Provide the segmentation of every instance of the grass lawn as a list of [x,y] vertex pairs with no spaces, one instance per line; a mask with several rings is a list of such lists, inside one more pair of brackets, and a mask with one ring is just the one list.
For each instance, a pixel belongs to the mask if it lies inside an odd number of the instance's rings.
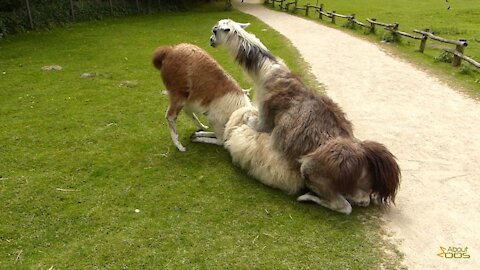
[[[178,124],[181,140],[188,149],[185,153],[178,152],[171,141],[164,118],[167,102],[159,74],[152,66],[150,60],[153,50],[160,45],[190,42],[205,48],[246,88],[252,85],[225,50],[208,48],[211,28],[217,20],[228,17],[235,20],[253,22],[250,30],[267,42],[270,49],[302,76],[308,75],[295,50],[287,44],[281,36],[254,18],[235,11],[223,12],[220,4],[190,12],[149,15],[82,23],[56,29],[10,36],[0,41],[0,269],[315,269],[376,269],[382,264],[397,265],[398,255],[386,258],[383,253],[384,245],[377,219],[378,210],[355,208],[352,215],[345,216],[314,205],[296,203],[295,198],[262,185],[231,164],[230,156],[222,147],[188,143],[189,135],[197,129],[187,116],[180,117]],[[62,66],[62,71],[43,72],[40,67],[54,64]],[[137,81],[137,85],[132,88],[118,86],[124,80]],[[93,78],[80,78],[86,72],[99,74]]]
[[[469,45],[465,49],[465,54],[480,62],[480,0],[448,0],[426,0],[422,1],[406,0],[387,1],[383,0],[318,0],[318,3],[323,3],[325,12],[334,10],[338,13],[348,15],[355,13],[358,20],[367,24],[366,18],[376,18],[379,22],[390,23],[399,23],[399,30],[413,34],[413,29],[421,30],[428,28],[438,36],[453,40],[468,39]],[[428,48],[433,44],[454,48],[454,46],[434,41],[430,39],[427,42],[427,47],[424,54],[418,52],[420,41],[401,36],[401,44],[389,45],[385,47],[396,47],[392,51],[406,58],[429,68],[442,77],[447,81],[452,81],[463,86],[476,97],[480,97],[480,70],[464,61],[462,63],[462,67],[458,68],[451,67],[449,63],[434,60],[434,58],[439,57],[442,52],[441,50]],[[377,34],[366,36],[363,28],[357,25],[356,33],[377,41],[382,40],[386,32],[381,26],[377,26]],[[317,0],[299,0],[299,7],[308,4],[316,4]],[[345,24],[346,19],[337,18],[336,26],[340,27]],[[318,13],[311,10],[310,18],[318,18]],[[332,25],[329,18],[324,17],[323,21],[328,25]],[[300,10],[296,13],[304,15],[304,11]]]

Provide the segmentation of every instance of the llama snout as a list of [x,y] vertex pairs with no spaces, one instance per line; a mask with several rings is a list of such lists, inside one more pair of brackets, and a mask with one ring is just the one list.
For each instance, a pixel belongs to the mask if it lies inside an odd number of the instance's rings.
[[215,35],[212,35],[210,38],[210,43],[211,47],[215,48],[217,46],[216,42],[216,38]]

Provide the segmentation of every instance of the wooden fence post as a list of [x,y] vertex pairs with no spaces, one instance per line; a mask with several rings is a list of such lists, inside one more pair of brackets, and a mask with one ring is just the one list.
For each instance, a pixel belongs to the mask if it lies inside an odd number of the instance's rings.
[[136,5],[138,14],[140,11],[139,0],[136,0]]
[[350,17],[348,19],[349,23],[350,22],[352,30],[353,29],[355,28],[355,24],[354,22],[356,15],[355,13],[352,13]]
[[331,15],[332,17],[331,16],[331,21],[334,25],[335,23],[335,15],[336,11],[332,11]]
[[322,15],[324,4],[320,4],[319,8],[318,12],[319,10],[319,19],[323,20],[323,13]]
[[[375,34],[376,30],[375,28],[375,24],[371,22],[370,23],[370,28],[369,32],[373,34]],[[370,20],[375,22],[376,20],[376,18],[373,18]]]
[[70,10],[72,18],[72,21],[75,22],[75,18],[74,7],[73,0],[70,0]]
[[[452,61],[452,66],[457,67],[461,64],[461,60],[462,58],[456,55],[454,55],[454,57]],[[463,54],[464,52],[464,48],[465,48],[463,44],[461,45],[456,45],[456,49],[455,49],[457,53]],[[458,41],[465,42],[467,41],[465,39],[461,39]]]
[[310,6],[308,4],[305,8],[305,16],[307,16],[308,18],[309,14],[309,10]]
[[[424,34],[422,34],[422,37],[420,45],[419,52],[423,53],[425,49],[426,45],[426,42],[428,38],[428,36]],[[429,32],[430,28],[429,30],[428,28],[424,30],[425,32]]]
[[394,39],[394,43],[395,42],[397,41],[399,37],[398,38],[398,33],[395,32],[398,31],[399,24],[398,23],[394,23],[392,29],[395,31],[392,31],[392,35]]
[[26,0],[26,4],[28,16],[31,29],[35,28],[34,27],[33,21],[30,8],[29,1],[30,0]]

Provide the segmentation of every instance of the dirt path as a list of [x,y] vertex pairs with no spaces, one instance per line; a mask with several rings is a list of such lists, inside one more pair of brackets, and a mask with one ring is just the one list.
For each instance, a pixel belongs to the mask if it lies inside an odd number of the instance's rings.
[[[311,66],[312,72],[318,80],[327,86],[327,93],[342,106],[354,124],[357,138],[381,141],[398,157],[402,172],[402,186],[397,198],[397,205],[384,213],[388,228],[400,242],[399,248],[406,256],[404,263],[411,269],[480,269],[480,104],[464,96],[429,74],[402,60],[389,55],[376,45],[344,33],[301,18],[270,10],[252,0],[241,3],[237,0],[234,6],[246,13],[254,15],[288,38]],[[448,259],[437,256],[441,246],[446,247],[452,246],[467,247],[471,259]]]

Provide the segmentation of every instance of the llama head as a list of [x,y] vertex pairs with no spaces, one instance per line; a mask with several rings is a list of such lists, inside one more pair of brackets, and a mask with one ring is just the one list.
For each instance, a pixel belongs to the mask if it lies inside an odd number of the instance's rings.
[[216,47],[219,45],[225,44],[229,36],[230,35],[234,32],[238,32],[240,29],[244,29],[250,25],[250,23],[238,23],[230,19],[222,19],[216,23],[212,30],[213,34],[210,38],[210,44],[212,47]]

